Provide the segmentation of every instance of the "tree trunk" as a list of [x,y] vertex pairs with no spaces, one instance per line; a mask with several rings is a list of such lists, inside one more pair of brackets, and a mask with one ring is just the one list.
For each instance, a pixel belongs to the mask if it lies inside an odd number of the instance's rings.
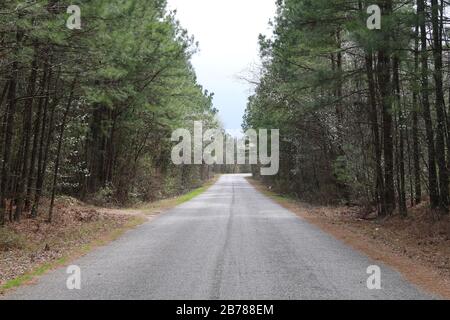
[[[43,164],[44,162],[44,149],[46,138],[46,129],[47,119],[49,100],[50,88],[52,77],[52,72],[50,68],[49,69],[47,84],[44,95],[45,97],[43,103],[43,114],[42,118],[41,127],[39,147],[38,153],[37,174],[36,182],[35,187],[35,193],[32,207],[31,212],[32,217],[37,217],[38,213],[39,203],[42,191],[42,187],[44,179],[45,169]],[[49,128],[49,137],[50,139],[51,128]],[[48,64],[51,62],[47,62]]]
[[[5,109],[4,111],[1,115],[0,140],[1,144],[0,145],[0,154],[3,154],[4,150],[4,146],[5,136],[7,121],[8,105],[7,100],[5,104]],[[5,83],[0,100],[0,106],[1,106],[8,93],[10,80],[9,82],[9,80]],[[0,188],[0,192],[1,194],[1,190]]]
[[23,137],[24,143],[22,159],[23,159],[20,180],[18,181],[18,185],[16,207],[14,218],[15,221],[19,221],[21,217],[22,213],[24,200],[26,195],[26,186],[28,179],[29,170],[28,170],[30,142],[31,129],[32,125],[32,120],[33,106],[36,82],[37,72],[37,48],[35,48],[36,52],[32,63],[32,67],[28,85],[27,94],[28,98],[25,103],[24,108],[25,115],[23,123]]
[[51,223],[53,216],[53,210],[56,191],[58,173],[59,169],[63,139],[64,135],[64,131],[66,124],[67,118],[72,104],[74,92],[75,87],[78,75],[76,75],[72,83],[69,99],[65,110],[60,128],[59,136],[58,141],[57,154],[55,162],[52,191],[50,207],[49,209],[48,222]]
[[[414,184],[414,189],[415,205],[420,204],[422,200],[421,171],[420,164],[420,148],[419,137],[418,130],[419,132],[418,110],[419,110],[418,99],[417,86],[414,86],[413,91],[413,99],[412,122],[412,131],[413,153]],[[416,30],[414,60],[414,74],[418,76],[419,66],[419,28],[417,23]],[[418,83],[415,80],[414,83]]]
[[380,140],[377,106],[376,95],[376,89],[374,76],[373,63],[373,56],[371,52],[366,55],[366,71],[368,79],[369,96],[370,112],[370,121],[372,130],[374,149],[375,153],[376,189],[378,213],[381,217],[382,216],[386,215],[386,208],[384,186],[383,172],[382,167],[381,160],[382,154]]
[[45,64],[39,92],[40,92],[41,97],[39,97],[38,102],[37,112],[34,125],[33,132],[33,142],[31,154],[30,165],[27,184],[27,193],[25,201],[25,210],[28,211],[31,209],[31,201],[33,186],[35,183],[35,177],[36,164],[40,135],[42,118],[43,108],[44,103],[46,99],[41,95],[44,95],[47,84],[48,70],[48,66],[49,65]]
[[423,117],[425,122],[428,154],[428,173],[430,200],[430,204],[433,209],[439,207],[439,192],[437,184],[436,155],[434,140],[434,132],[429,99],[428,63],[427,44],[426,16],[425,13],[425,0],[418,0],[417,5],[417,11],[419,18],[421,45],[421,71],[422,87],[421,85]]
[[405,137],[404,129],[405,123],[401,105],[400,78],[399,73],[400,63],[398,57],[394,57],[393,62],[393,79],[395,91],[396,100],[398,111],[398,173],[398,195],[399,211],[400,215],[405,216],[407,215],[405,173],[404,139]]
[[[385,31],[383,39],[384,43],[382,48],[378,51],[378,82],[382,108],[384,156],[384,167],[385,165],[384,175],[385,185],[384,185],[386,208],[385,214],[390,215],[395,208],[394,168],[393,134],[392,133],[393,126],[391,96],[391,60],[390,56],[391,44],[390,34]],[[392,11],[392,0],[387,0],[382,2],[382,10],[386,15],[390,15]]]
[[[13,133],[14,120],[16,111],[16,92],[18,73],[18,62],[14,61],[12,64],[12,69],[9,83],[9,87],[7,99],[6,115],[5,116],[6,121],[2,169],[1,173],[0,190],[0,226],[5,223],[6,200],[8,199],[10,186],[11,164],[11,152]],[[17,31],[17,45],[18,47],[21,37]]]
[[439,206],[442,212],[448,213],[449,197],[449,184],[446,157],[445,134],[446,129],[445,118],[445,106],[443,84],[443,78],[442,45],[442,41],[440,36],[439,9],[440,7],[437,0],[431,0],[432,23],[433,29],[433,46],[434,66],[435,64],[434,72],[436,96],[436,114],[437,118],[436,139],[436,158],[439,171]]

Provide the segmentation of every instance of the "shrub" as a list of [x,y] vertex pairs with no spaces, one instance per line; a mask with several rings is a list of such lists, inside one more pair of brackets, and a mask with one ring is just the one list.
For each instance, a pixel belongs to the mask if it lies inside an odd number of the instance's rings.
[[25,246],[25,242],[24,238],[13,231],[5,227],[0,227],[0,251],[8,251],[14,249],[20,249],[24,247]]

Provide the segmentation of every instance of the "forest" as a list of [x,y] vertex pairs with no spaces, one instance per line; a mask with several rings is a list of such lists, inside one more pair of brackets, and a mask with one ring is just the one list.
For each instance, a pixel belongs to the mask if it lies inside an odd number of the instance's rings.
[[[52,199],[47,219],[52,220],[55,195],[66,194],[82,199],[96,199],[123,204],[134,200],[147,201],[182,192],[208,178],[211,168],[204,166],[174,166],[169,162],[171,148],[170,133],[177,128],[190,127],[194,121],[202,121],[206,127],[220,127],[212,101],[213,95],[198,84],[190,59],[197,50],[197,43],[180,25],[164,0],[128,0],[115,3],[100,0],[80,2],[82,28],[75,30],[66,27],[68,2],[60,1],[3,1],[0,13],[0,222],[20,220],[23,215],[37,217],[42,196]],[[277,14],[272,22],[273,36],[259,36],[261,62],[255,94],[249,98],[243,129],[281,128],[281,167],[278,175],[264,178],[280,190],[311,202],[357,204],[386,216],[396,213],[407,215],[409,208],[426,201],[438,216],[449,213],[450,122],[450,62],[447,8],[449,4],[445,0],[381,1],[324,0],[277,0]],[[381,29],[368,28],[368,9],[375,4],[381,9]]]
[[[450,299],[450,0],[0,0],[0,300],[109,300],[206,299],[343,300]],[[230,315],[256,315],[243,307],[241,311],[228,309]],[[242,125],[242,132],[232,131],[230,125]],[[273,308],[274,316],[282,317],[281,309]],[[175,314],[166,306],[163,312]]]
[[[164,0],[136,0],[112,1],[100,0],[67,2],[58,0],[32,1],[0,0],[0,224],[10,221],[18,221],[25,217],[45,216],[48,221],[52,220],[55,196],[63,194],[85,200],[90,199],[119,204],[137,201],[149,201],[181,193],[192,188],[208,178],[210,168],[203,166],[175,166],[170,163],[171,133],[177,128],[190,127],[193,121],[203,121],[204,126],[214,128],[218,125],[212,102],[213,95],[198,84],[190,59],[197,50],[197,43],[180,25]],[[72,4],[80,7],[81,28],[69,28],[65,25],[71,14],[66,11]],[[40,203],[43,197],[50,199],[49,210],[41,210]]]
[[[279,0],[277,4],[277,14],[273,22],[273,35],[260,37],[260,53],[263,63],[258,73],[256,92],[249,100],[243,128],[279,128],[282,139],[280,147],[280,173],[276,176],[263,178],[280,190],[313,203],[355,205],[366,207],[367,212],[377,211],[379,218],[395,214],[406,216],[412,207],[429,202],[432,214],[438,218],[449,214],[450,118],[450,39],[448,31],[448,2],[444,0],[388,0],[372,1],[350,0]],[[381,29],[368,28],[368,7],[378,5],[381,10]]]

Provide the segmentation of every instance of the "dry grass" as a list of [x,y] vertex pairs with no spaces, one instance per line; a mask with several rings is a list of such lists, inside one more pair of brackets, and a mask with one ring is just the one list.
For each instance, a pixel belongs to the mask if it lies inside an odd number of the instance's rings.
[[24,275],[45,264],[65,258],[103,238],[111,237],[116,232],[125,230],[140,221],[145,221],[139,215],[107,214],[93,208],[81,206],[79,202],[70,204],[65,201],[58,201],[55,208],[55,215],[53,223],[46,223],[45,218],[31,219],[24,219],[19,223],[9,223],[4,228],[0,228],[0,287],[4,286],[8,281]]

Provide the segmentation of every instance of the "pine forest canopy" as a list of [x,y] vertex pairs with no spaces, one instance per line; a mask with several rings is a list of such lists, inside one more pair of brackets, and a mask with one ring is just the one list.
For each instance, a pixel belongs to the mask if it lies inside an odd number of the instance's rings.
[[[408,205],[414,206],[429,198],[432,208],[442,214],[448,214],[449,196],[448,172],[450,157],[450,119],[448,115],[450,104],[450,66],[447,1],[407,0],[352,1],[344,0],[278,0],[273,37],[260,37],[261,55],[264,62],[256,92],[249,100],[244,123],[245,128],[280,128],[282,140],[281,145],[280,174],[267,180],[284,191],[315,202],[357,204],[366,206],[370,211],[375,208],[382,217],[397,212],[406,216]],[[375,4],[381,9],[381,28],[369,28],[369,18]]]
[[[52,206],[55,193],[87,198],[96,195],[123,203],[134,199],[149,200],[181,192],[197,184],[210,173],[202,166],[174,166],[170,164],[171,132],[177,128],[188,127],[197,120],[210,127],[217,127],[216,112],[212,105],[212,95],[198,84],[190,59],[197,49],[194,40],[177,22],[173,13],[166,10],[166,2],[161,0],[83,1],[66,2],[53,0],[29,2],[0,0],[0,98],[1,108],[0,147],[1,151],[0,218],[2,224],[7,218],[19,220],[25,211],[36,217],[42,196],[52,196]],[[71,16],[67,12],[68,5],[77,5],[81,8],[82,28],[72,30],[66,27],[66,20]]]
[[[181,26],[164,0],[20,1],[0,0],[0,222],[19,220],[25,213],[35,217],[42,213],[41,198],[52,199],[47,218],[51,221],[55,194],[70,195],[83,199],[100,199],[114,202],[149,201],[183,192],[207,179],[214,168],[206,165],[176,166],[169,161],[172,147],[171,133],[178,128],[191,128],[194,121],[202,121],[204,128],[220,128],[212,101],[213,95],[198,83],[191,59],[197,48],[195,40]],[[443,215],[448,213],[449,197],[450,131],[450,63],[447,8],[447,1],[429,0],[277,0],[278,11],[273,23],[273,36],[259,38],[262,63],[255,92],[249,99],[243,129],[280,129],[280,169],[278,175],[264,178],[279,189],[313,202],[357,204],[386,216],[397,212],[406,216],[409,207],[429,200],[431,208]],[[72,15],[66,11],[71,4],[81,7],[81,28],[69,28],[65,25]],[[368,28],[368,8],[376,5],[382,10],[381,28]]]

